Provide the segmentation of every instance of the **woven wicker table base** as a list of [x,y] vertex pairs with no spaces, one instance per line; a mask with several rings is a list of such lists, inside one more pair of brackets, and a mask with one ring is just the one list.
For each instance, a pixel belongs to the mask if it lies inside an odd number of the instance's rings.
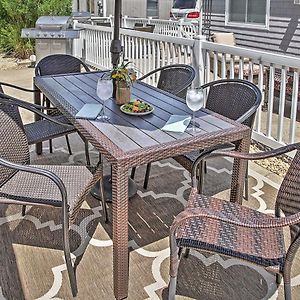
[[[106,202],[112,202],[112,188],[111,175],[106,175],[103,180],[104,188],[104,195],[106,199]],[[128,178],[128,195],[129,199],[136,195],[137,193],[137,186],[135,182],[130,178]],[[99,200],[101,200],[101,197],[99,191],[100,185],[99,187],[99,182],[95,184],[95,185],[91,191],[92,196]]]

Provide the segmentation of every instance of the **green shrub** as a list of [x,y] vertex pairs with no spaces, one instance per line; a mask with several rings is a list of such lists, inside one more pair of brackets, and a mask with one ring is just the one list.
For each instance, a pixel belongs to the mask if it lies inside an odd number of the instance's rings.
[[33,53],[34,45],[34,40],[25,39],[21,38],[21,29],[24,28],[34,27],[38,17],[44,15],[71,15],[71,0],[62,1],[60,0],[0,0],[0,50],[20,58],[28,57],[28,56]]

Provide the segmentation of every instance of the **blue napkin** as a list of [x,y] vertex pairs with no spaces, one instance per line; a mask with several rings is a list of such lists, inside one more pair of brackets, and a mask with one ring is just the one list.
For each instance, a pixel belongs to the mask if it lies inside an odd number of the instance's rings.
[[78,112],[75,117],[77,119],[86,119],[95,120],[101,111],[103,107],[103,105],[98,103],[99,104],[93,103],[86,103],[88,104],[84,104],[83,106]]
[[169,119],[166,123],[161,129],[165,131],[183,133],[189,125],[189,124],[191,120],[191,116],[183,115],[171,115]]

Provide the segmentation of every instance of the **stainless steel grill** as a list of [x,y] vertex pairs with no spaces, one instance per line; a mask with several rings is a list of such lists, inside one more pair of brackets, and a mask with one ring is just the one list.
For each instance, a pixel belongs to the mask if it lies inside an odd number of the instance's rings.
[[73,21],[72,17],[68,16],[40,16],[36,22],[36,28],[28,28],[22,29],[21,37],[26,38],[32,38],[36,39],[35,49],[37,62],[44,57],[51,54],[72,54],[72,40],[79,37],[79,30],[74,30],[72,27]]

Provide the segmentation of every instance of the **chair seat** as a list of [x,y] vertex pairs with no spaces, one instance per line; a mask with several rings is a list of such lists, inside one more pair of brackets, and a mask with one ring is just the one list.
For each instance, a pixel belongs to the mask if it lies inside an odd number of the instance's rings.
[[[65,134],[68,134],[76,131],[74,127],[73,128],[62,126],[64,125],[57,124],[45,119],[38,121],[24,125],[24,127],[28,142],[29,145],[55,138],[61,136]],[[52,116],[53,119],[55,119],[60,122],[70,125],[68,121],[64,116],[60,115],[61,116]]]
[[[201,249],[235,257],[249,261],[263,266],[282,271],[283,264],[285,259],[284,239],[282,230],[277,228],[265,229],[251,229],[234,225],[221,221],[201,217],[195,217],[187,220],[177,231],[176,239],[178,247],[186,247],[190,248]],[[270,218],[270,216],[234,203],[207,196],[191,193],[187,206],[190,208],[206,208],[215,211],[219,211],[229,216],[231,215],[244,220]]]
[[[49,205],[57,207],[62,207],[61,195],[59,190],[55,184],[49,179],[44,176],[19,171],[0,188],[0,202],[10,204],[24,204],[45,205]],[[56,166],[45,165],[41,166],[34,166],[36,167],[51,171],[61,178],[67,190],[68,202],[70,209],[70,219],[72,219],[80,208],[83,201],[84,201],[84,197],[80,197],[91,179],[92,175],[86,167],[82,166]]]

